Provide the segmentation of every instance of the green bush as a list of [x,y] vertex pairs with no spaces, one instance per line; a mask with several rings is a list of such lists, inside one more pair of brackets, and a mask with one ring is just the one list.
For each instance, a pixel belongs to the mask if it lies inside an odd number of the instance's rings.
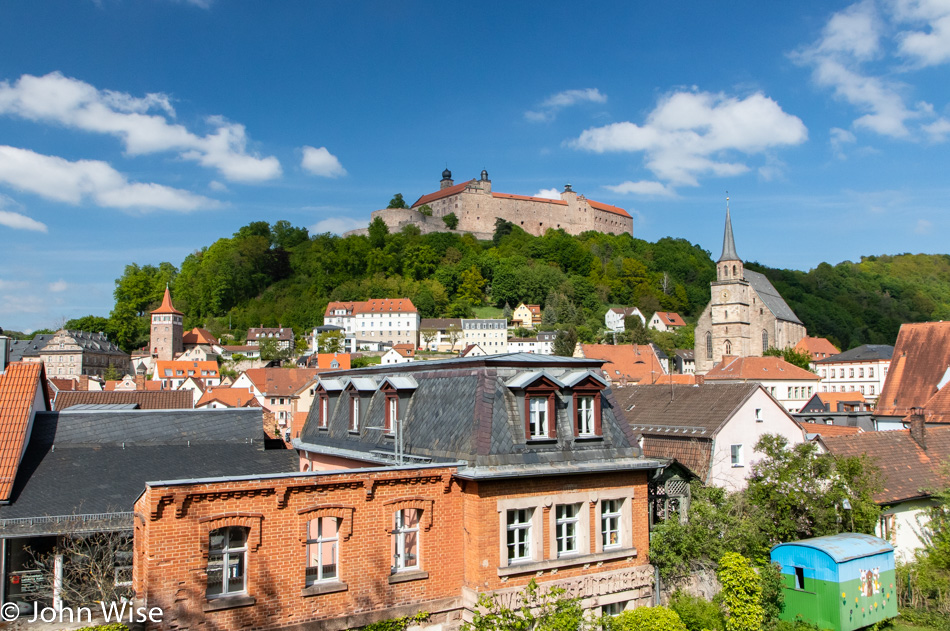
[[635,609],[626,611],[613,618],[606,618],[605,621],[609,620],[609,631],[689,631],[675,611],[662,606],[655,607],[639,607]]
[[764,612],[761,602],[762,587],[761,582],[750,561],[741,555],[730,552],[723,555],[719,562],[717,575],[722,586],[719,598],[726,612],[726,631],[760,631],[764,620]]
[[689,631],[725,631],[725,622],[722,612],[717,604],[698,597],[689,595],[680,591],[676,591],[671,598],[669,606],[679,617]]
[[119,623],[108,623],[110,624],[99,625],[79,628],[77,631],[129,631],[129,628],[125,624]]

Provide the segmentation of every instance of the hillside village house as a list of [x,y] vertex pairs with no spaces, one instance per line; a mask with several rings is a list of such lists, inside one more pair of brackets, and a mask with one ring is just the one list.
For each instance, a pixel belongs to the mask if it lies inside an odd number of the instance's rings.
[[387,352],[382,355],[380,363],[384,365],[415,362],[415,348],[409,344],[397,344],[390,348]]
[[508,338],[508,352],[515,353],[531,353],[545,355],[553,355],[553,347],[556,336],[556,332],[540,332],[534,337],[522,338],[514,337]]
[[104,334],[62,329],[58,331],[49,338],[45,345],[38,349],[37,356],[45,365],[47,375],[52,378],[78,379],[83,376],[103,378],[111,366],[121,375],[132,369],[130,356],[108,340]]
[[867,402],[872,405],[876,402],[885,382],[894,348],[888,345],[864,345],[814,362],[814,369],[821,378],[821,392],[849,392],[860,393]]
[[695,374],[695,355],[693,349],[676,349],[674,352],[674,357],[672,358],[674,362],[674,372],[685,375],[691,375]]
[[950,426],[927,426],[921,410],[917,410],[904,420],[909,429],[884,432],[868,432],[847,436],[822,436],[821,443],[831,453],[837,456],[860,456],[866,454],[881,471],[883,488],[873,498],[883,511],[875,533],[895,546],[897,558],[908,562],[914,558],[914,552],[923,547],[921,533],[927,522],[926,510],[935,504],[932,495],[935,490],[950,486],[950,481],[945,468],[950,461]]
[[287,441],[300,432],[300,427],[294,428],[294,414],[299,411],[308,411],[304,407],[312,403],[312,395],[308,395],[310,384],[320,371],[316,369],[292,368],[258,368],[247,370],[238,377],[232,385],[233,388],[247,389],[252,392],[260,405],[268,412],[273,414],[276,427],[266,427],[268,435],[274,434]]
[[815,394],[820,378],[815,374],[793,365],[777,357],[724,357],[721,363],[709,370],[704,377],[706,383],[735,383],[758,382],[790,413],[797,413],[808,400]]
[[814,362],[831,357],[840,353],[841,351],[825,338],[821,338],[805,336],[794,346],[794,351],[808,353],[812,361],[810,367],[814,370]]
[[950,322],[928,322],[902,325],[896,341],[886,379],[877,402],[874,415],[878,430],[901,429],[905,428],[905,419],[911,415],[915,408],[922,408],[927,425],[950,424],[950,370]]
[[262,341],[270,341],[275,342],[277,350],[293,350],[295,347],[295,337],[292,328],[276,327],[260,327],[258,328],[250,328],[247,332],[245,344],[249,346],[260,346]]
[[352,628],[424,609],[432,615],[427,628],[455,628],[472,614],[479,592],[491,591],[516,608],[529,579],[579,595],[583,607],[609,613],[653,603],[653,569],[648,563],[648,481],[669,461],[645,458],[595,360],[517,354],[361,368],[318,378],[317,397],[296,446],[300,459],[300,473],[150,483],[136,504],[135,591],[145,604],[168,611],[164,624],[182,628],[271,628],[307,624],[329,629]]
[[654,383],[663,375],[667,373],[666,365],[659,359],[655,348],[651,345],[624,344],[620,345],[596,344],[578,344],[575,349],[574,357],[584,357],[603,361],[602,372],[603,376],[613,385],[620,386],[636,383],[649,384]]
[[530,329],[541,325],[542,317],[542,311],[540,305],[520,303],[514,310],[511,317],[512,326],[518,326]]
[[785,438],[789,445],[801,444],[805,437],[802,429],[781,405],[758,383],[708,384],[701,385],[634,385],[618,390],[615,396],[633,432],[642,436],[644,455],[656,458],[673,458],[704,484],[722,487],[731,491],[742,489],[746,486],[752,463],[763,455],[755,450],[755,445],[764,434],[776,434]]
[[204,386],[215,386],[220,385],[220,376],[217,361],[167,361],[157,360],[155,364],[155,369],[152,377],[153,381],[161,382],[164,389],[178,390],[189,377],[201,380]]
[[488,354],[502,354],[508,352],[507,321],[503,319],[461,319],[463,334],[462,345],[478,345]]
[[685,322],[679,314],[672,312],[666,312],[656,311],[649,321],[648,328],[654,329],[663,332],[668,332],[673,331],[686,325]]
[[416,348],[419,344],[420,316],[410,299],[375,299],[363,302],[330,302],[325,310],[324,325],[339,326],[345,333],[345,337],[359,341],[366,340],[376,345],[412,344]]
[[722,253],[716,265],[717,279],[711,283],[711,300],[698,319],[695,330],[695,358],[697,374],[704,374],[726,357],[759,357],[771,347],[782,349],[796,345],[806,334],[804,325],[765,276],[757,272],[746,270],[736,251],[730,213],[727,207]]
[[801,408],[794,416],[801,423],[820,423],[828,426],[860,428],[864,431],[876,431],[876,427],[871,407],[859,392],[816,392]]
[[605,314],[605,325],[608,331],[615,332],[621,332],[625,331],[625,319],[632,315],[637,316],[646,327],[646,318],[637,307],[615,307],[607,310]]
[[441,352],[452,352],[463,346],[462,342],[463,338],[461,319],[457,318],[422,318],[420,322],[420,346],[430,351]]

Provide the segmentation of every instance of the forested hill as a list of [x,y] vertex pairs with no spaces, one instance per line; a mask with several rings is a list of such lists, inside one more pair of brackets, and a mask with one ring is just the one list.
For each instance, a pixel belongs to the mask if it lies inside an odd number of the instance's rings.
[[[574,237],[557,230],[535,238],[509,223],[500,221],[492,241],[478,241],[471,236],[445,233],[422,235],[412,228],[390,235],[381,221],[371,224],[368,236],[311,235],[283,220],[272,225],[257,221],[187,257],[177,266],[166,262],[158,266],[130,264],[116,282],[115,307],[108,320],[91,316],[66,323],[72,327],[106,331],[127,350],[147,344],[149,311],[159,305],[166,283],[171,285],[175,306],[185,314],[185,329],[200,325],[219,335],[231,329],[239,338],[249,326],[289,326],[301,333],[320,323],[328,301],[409,296],[423,317],[466,317],[482,307],[538,303],[550,308],[545,324],[575,329],[581,341],[595,341],[609,305],[636,305],[648,316],[657,309],[680,312],[688,321],[694,321],[708,302],[715,268],[708,252],[682,239],[665,238],[653,243],[631,237],[590,232]],[[864,258],[860,263],[822,264],[810,272],[771,269],[750,263],[749,268],[765,272],[814,335],[827,336],[845,349],[864,343],[893,343],[901,322],[950,318],[950,257],[943,255],[903,255]]]

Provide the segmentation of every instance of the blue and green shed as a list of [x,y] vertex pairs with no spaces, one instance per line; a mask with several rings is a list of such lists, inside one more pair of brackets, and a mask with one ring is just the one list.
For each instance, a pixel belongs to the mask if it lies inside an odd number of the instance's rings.
[[843,533],[834,535],[778,544],[771,549],[771,560],[781,565],[785,604],[781,619],[792,621],[800,619],[823,628],[841,631],[852,631],[898,615],[894,548],[887,541],[873,536],[857,533]]

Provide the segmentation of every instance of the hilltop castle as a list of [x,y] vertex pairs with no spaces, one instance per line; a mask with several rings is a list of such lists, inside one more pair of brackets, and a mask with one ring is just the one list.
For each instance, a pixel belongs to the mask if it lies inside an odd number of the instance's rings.
[[[573,235],[592,230],[611,234],[633,233],[633,219],[624,209],[591,200],[573,191],[569,183],[557,199],[551,199],[494,192],[487,171],[483,170],[479,178],[456,184],[447,168],[442,174],[439,190],[422,196],[407,209],[383,209],[372,212],[372,219],[381,218],[393,233],[408,225],[417,225],[423,233],[448,231],[443,218],[452,213],[458,218],[457,231],[473,233],[478,238],[491,238],[494,231],[496,218],[502,218],[537,236],[543,235],[549,228],[562,229]],[[431,216],[422,212],[424,205],[431,209]],[[362,230],[355,233],[366,233]]]

